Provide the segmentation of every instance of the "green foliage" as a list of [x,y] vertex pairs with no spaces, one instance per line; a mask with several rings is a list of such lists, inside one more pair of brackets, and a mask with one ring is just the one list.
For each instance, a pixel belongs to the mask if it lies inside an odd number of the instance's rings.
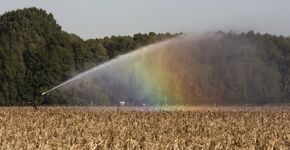
[[[35,101],[45,104],[78,105],[81,100],[74,96],[70,101],[66,96],[70,93],[64,94],[56,93],[53,95],[48,96],[43,99],[40,98],[41,92],[45,91],[81,72],[115,57],[143,46],[176,36],[181,34],[157,34],[151,31],[149,34],[138,33],[132,36],[116,36],[106,37],[102,39],[94,39],[84,40],[76,35],[67,33],[61,30],[61,26],[57,24],[52,14],[48,14],[43,10],[35,8],[27,8],[9,12],[0,16],[0,105],[17,105],[28,102]],[[290,95],[290,38],[281,36],[279,37],[267,34],[262,35],[252,31],[238,35],[232,33],[224,33],[228,38],[227,45],[232,37],[239,38],[250,38],[257,43],[259,48],[265,51],[260,51],[264,58],[277,62],[281,76],[281,81],[283,84],[283,91],[286,96],[283,100],[289,103]],[[101,95],[97,105],[103,105],[110,104],[110,100],[115,101],[116,98],[110,97],[110,94],[103,92],[101,88],[98,92]],[[274,72],[268,71],[264,71],[268,73],[260,76],[265,79],[269,76],[277,76]],[[232,68],[225,66],[223,68],[225,76]],[[225,89],[231,87],[238,86],[228,83],[228,87],[220,87]],[[261,94],[268,93],[261,88]],[[233,82],[231,83],[245,84],[245,82]],[[241,98],[247,99],[247,97],[242,97],[243,93],[241,93]],[[269,85],[271,87],[271,81],[267,81]],[[232,81],[237,79],[228,79]]]

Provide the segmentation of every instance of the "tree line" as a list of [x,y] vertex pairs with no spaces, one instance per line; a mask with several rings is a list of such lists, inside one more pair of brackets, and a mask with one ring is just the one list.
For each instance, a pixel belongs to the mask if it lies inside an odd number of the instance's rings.
[[[62,30],[61,26],[57,23],[52,14],[49,14],[44,10],[36,8],[26,8],[8,12],[0,16],[0,105],[4,106],[16,105],[37,100],[42,104],[60,104],[65,105],[69,101],[54,96],[44,99],[41,98],[41,92],[46,91],[64,81],[92,67],[143,46],[180,35],[167,33],[164,34],[151,32],[149,33],[138,33],[131,36],[115,36],[85,40],[74,34],[68,33]],[[280,87],[283,92],[283,100],[289,103],[290,95],[290,37],[279,36],[267,34],[261,34],[250,31],[246,33],[237,34],[233,33],[223,33],[226,37],[237,36],[249,38],[263,46],[263,50],[269,59],[275,61],[278,65],[278,69],[281,75],[280,81],[282,86]]]

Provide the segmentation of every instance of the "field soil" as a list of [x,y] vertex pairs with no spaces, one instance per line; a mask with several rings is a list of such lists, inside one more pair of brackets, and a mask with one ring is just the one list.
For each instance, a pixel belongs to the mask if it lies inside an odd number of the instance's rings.
[[0,149],[90,149],[88,150],[97,149],[262,149],[290,149],[290,107],[285,106],[281,107],[272,107],[268,106],[266,107],[160,107],[144,107],[140,108],[136,107],[41,107],[37,110],[27,107],[0,107]]

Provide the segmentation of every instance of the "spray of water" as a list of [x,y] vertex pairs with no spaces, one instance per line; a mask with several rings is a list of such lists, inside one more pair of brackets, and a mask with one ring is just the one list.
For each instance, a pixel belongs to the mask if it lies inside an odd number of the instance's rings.
[[155,105],[178,104],[215,103],[241,103],[272,102],[280,99],[281,93],[281,76],[276,63],[268,55],[266,51],[266,46],[247,37],[219,34],[212,34],[189,36],[182,36],[142,48],[121,56],[91,69],[43,93],[43,95],[48,93],[57,89],[63,98],[74,104],[85,104],[108,105],[117,104],[121,101],[134,105]]

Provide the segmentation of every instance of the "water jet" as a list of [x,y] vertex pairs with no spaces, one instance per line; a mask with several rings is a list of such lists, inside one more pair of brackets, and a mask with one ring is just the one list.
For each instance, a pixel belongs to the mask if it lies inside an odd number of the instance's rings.
[[44,95],[58,89],[64,98],[86,105],[93,101],[96,105],[119,105],[119,101],[126,101],[126,105],[179,105],[233,103],[237,103],[244,102],[249,103],[257,101],[257,99],[269,101],[275,99],[281,95],[281,77],[276,62],[268,59],[265,50],[261,49],[252,39],[242,39],[237,36],[233,36],[229,37],[222,34],[217,33],[210,34],[187,36],[181,36],[162,42],[141,48],[115,58],[80,74],[41,94]]

